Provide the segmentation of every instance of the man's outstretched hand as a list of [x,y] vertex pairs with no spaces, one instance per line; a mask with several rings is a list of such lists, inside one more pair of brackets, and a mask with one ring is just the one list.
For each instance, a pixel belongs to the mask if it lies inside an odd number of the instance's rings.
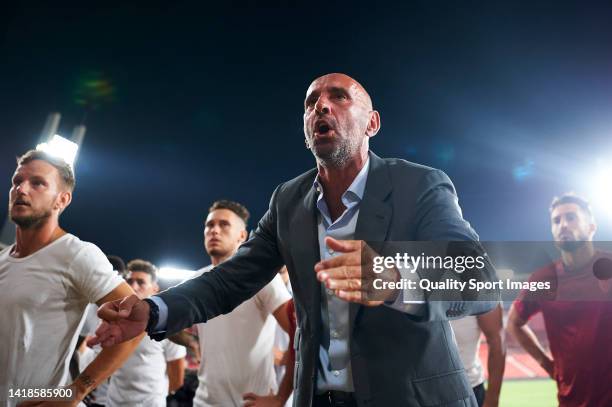
[[102,347],[109,347],[129,340],[141,334],[146,328],[149,318],[149,305],[146,301],[140,300],[135,294],[122,299],[104,303],[99,309],[97,313],[98,317],[102,319],[102,322],[95,332],[95,336],[87,341],[89,347],[100,343]]

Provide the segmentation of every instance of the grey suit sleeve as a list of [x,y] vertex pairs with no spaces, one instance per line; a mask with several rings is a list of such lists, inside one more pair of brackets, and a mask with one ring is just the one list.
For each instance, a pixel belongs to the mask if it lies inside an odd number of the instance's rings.
[[268,210],[259,222],[255,231],[248,241],[242,244],[236,254],[210,271],[167,290],[157,295],[166,303],[168,310],[166,331],[151,336],[159,340],[194,324],[204,322],[218,315],[228,313],[240,304],[254,295],[273,279],[283,262],[278,250],[277,242],[276,199],[279,188],[273,193]]
[[[473,256],[484,255],[484,250],[478,241],[479,237],[468,222],[463,219],[462,213],[454,186],[448,176],[440,170],[433,170],[425,174],[420,186],[417,202],[417,241],[449,241],[448,254],[454,254],[465,253]],[[445,298],[436,300],[430,297],[426,303],[427,312],[425,317],[429,320],[452,319],[488,312],[494,308],[499,302],[499,292],[483,292],[479,294],[469,293],[457,293],[464,296],[455,300]],[[487,258],[486,266],[477,278],[481,281],[497,281],[495,269]],[[443,280],[444,275],[438,277]]]

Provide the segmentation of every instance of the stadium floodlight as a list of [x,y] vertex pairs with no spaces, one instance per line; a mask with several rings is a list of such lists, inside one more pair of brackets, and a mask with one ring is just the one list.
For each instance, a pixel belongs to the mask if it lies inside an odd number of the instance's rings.
[[159,268],[158,273],[158,278],[165,280],[184,280],[188,279],[192,277],[196,274],[196,271],[191,270],[165,266]]
[[593,205],[606,211],[608,216],[612,216],[612,165],[611,165],[600,160],[597,164],[598,164],[595,176],[592,178],[591,191],[593,199]]
[[63,160],[73,168],[76,158],[79,146],[78,144],[56,134],[47,142],[38,144],[35,150],[41,150],[53,156]]

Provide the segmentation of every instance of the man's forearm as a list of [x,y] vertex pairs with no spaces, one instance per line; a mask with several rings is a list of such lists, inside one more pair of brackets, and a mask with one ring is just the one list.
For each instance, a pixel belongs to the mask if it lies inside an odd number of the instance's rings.
[[184,330],[179,332],[168,337],[169,340],[179,345],[185,346],[187,348],[191,348],[199,343],[195,336],[191,334]]
[[167,363],[167,371],[169,387],[169,393],[172,394],[182,387],[184,380],[185,360],[182,358]]
[[102,382],[107,379],[110,375],[124,363],[138,345],[145,334],[143,333],[138,336],[126,342],[103,349],[98,355],[77,378],[73,383],[77,393],[77,398],[82,399],[92,390]]
[[508,328],[520,344],[527,352],[530,355],[542,366],[547,362],[551,362],[551,358],[547,354],[534,333],[527,325],[519,326],[509,324]]
[[487,338],[488,352],[488,361],[487,365],[488,373],[488,384],[485,399],[485,405],[497,406],[499,402],[499,397],[502,385],[505,366],[506,351],[504,342],[501,335],[495,338]]
[[293,390],[294,372],[295,357],[295,353],[292,349],[288,349],[287,354],[285,366],[285,372],[281,381],[277,395],[277,398],[282,401],[283,406],[290,396]]

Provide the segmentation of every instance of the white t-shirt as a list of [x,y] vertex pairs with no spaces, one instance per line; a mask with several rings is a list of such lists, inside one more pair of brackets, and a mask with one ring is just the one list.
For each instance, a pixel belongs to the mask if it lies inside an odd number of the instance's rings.
[[[288,333],[284,331],[282,327],[278,324],[276,324],[275,333],[274,347],[284,352],[287,352],[290,342],[290,338]],[[279,366],[274,366],[275,369],[276,379],[279,387],[281,383],[286,371],[284,364]],[[291,407],[293,404],[293,394],[292,392],[285,403],[285,407]],[[290,281],[285,282],[285,286],[290,295],[292,296],[292,290],[291,286]]]
[[469,382],[472,387],[476,387],[484,382],[484,370],[479,357],[479,351],[481,340],[481,331],[478,325],[477,316],[467,316],[460,319],[450,321],[458,347],[461,359],[463,363]]
[[[199,383],[193,402],[194,407],[211,406],[226,407],[243,405],[242,397],[243,393],[252,392],[262,395],[268,395],[271,391],[276,393],[277,387],[273,361],[273,349],[276,321],[271,314],[280,306],[291,298],[279,275],[276,275],[274,279],[253,297],[244,302],[228,314],[218,316],[205,323],[196,325],[199,337],[202,359],[198,373]],[[197,275],[212,270],[212,265],[200,270]]]
[[165,407],[168,393],[167,363],[185,357],[186,353],[185,347],[176,344],[166,339],[159,342],[145,336],[136,349],[124,364],[111,377],[107,395],[107,407],[114,407],[124,406],[129,407]]
[[[66,234],[38,251],[24,258],[14,258],[10,256],[11,246],[0,252],[0,389],[15,388],[54,388],[69,384],[69,362],[84,320],[84,315],[87,304],[97,302],[123,282],[99,248],[70,234]],[[0,405],[15,405],[6,401],[7,394],[4,389],[0,395]]]

